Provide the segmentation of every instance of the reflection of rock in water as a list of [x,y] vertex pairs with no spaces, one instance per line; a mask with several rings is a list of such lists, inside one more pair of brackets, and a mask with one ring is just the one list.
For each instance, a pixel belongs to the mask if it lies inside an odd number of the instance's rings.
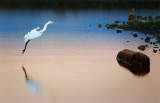
[[126,68],[132,72],[133,74],[141,76],[142,75],[148,74],[150,70],[150,61],[149,57],[142,53],[133,51],[126,49],[121,51],[120,51],[117,56],[117,60],[120,65]]

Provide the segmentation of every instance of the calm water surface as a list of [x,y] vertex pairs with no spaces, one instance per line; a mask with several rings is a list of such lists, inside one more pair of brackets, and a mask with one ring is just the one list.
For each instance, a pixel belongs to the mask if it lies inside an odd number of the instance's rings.
[[[159,65],[160,57],[159,53],[152,53],[152,45],[143,52],[144,53],[149,56],[151,61],[150,72],[144,76],[137,76],[119,65],[116,60],[117,53],[123,49],[129,49],[139,51],[137,47],[142,44],[147,44],[139,38],[144,38],[150,35],[139,34],[137,38],[134,38],[130,31],[124,31],[118,35],[115,30],[108,30],[105,26],[106,23],[114,23],[116,19],[122,21],[127,20],[130,10],[80,10],[54,11],[50,10],[32,11],[6,10],[1,10],[0,13],[0,83],[0,103],[158,103],[160,100],[160,70]],[[30,42],[24,55],[21,54],[24,44],[23,38],[25,34],[34,28],[38,27],[43,28],[43,25],[49,20],[56,21],[56,24],[49,25],[47,31],[40,37]],[[135,14],[146,16],[151,15],[154,17],[159,14],[160,10],[137,10]],[[101,29],[96,25],[102,24]],[[23,65],[24,69],[21,69]]]

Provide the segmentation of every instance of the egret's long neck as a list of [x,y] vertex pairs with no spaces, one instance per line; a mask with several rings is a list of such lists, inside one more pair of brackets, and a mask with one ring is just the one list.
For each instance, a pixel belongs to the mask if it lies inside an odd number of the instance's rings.
[[42,33],[46,30],[49,23],[47,23],[43,26],[45,27],[39,32]]

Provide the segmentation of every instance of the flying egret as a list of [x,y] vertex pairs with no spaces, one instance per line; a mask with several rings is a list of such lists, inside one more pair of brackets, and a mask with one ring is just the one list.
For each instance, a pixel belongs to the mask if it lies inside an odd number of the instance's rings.
[[46,30],[48,25],[52,23],[56,23],[57,22],[48,21],[44,26],[44,28],[42,30],[38,31],[36,30],[40,28],[38,27],[34,29],[29,32],[27,32],[29,33],[25,35],[24,38],[25,43],[25,47],[22,51],[22,54],[25,52],[27,45],[29,42],[30,41],[42,35],[42,33]]

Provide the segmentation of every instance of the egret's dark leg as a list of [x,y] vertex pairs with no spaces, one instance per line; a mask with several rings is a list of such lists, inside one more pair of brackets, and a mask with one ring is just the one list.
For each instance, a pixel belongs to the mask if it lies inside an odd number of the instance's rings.
[[22,51],[22,54],[25,52],[27,45],[28,44],[30,40],[28,40],[25,45],[25,47]]
[[26,71],[24,67],[22,65],[23,72],[24,70],[26,81],[28,78],[28,76]]

